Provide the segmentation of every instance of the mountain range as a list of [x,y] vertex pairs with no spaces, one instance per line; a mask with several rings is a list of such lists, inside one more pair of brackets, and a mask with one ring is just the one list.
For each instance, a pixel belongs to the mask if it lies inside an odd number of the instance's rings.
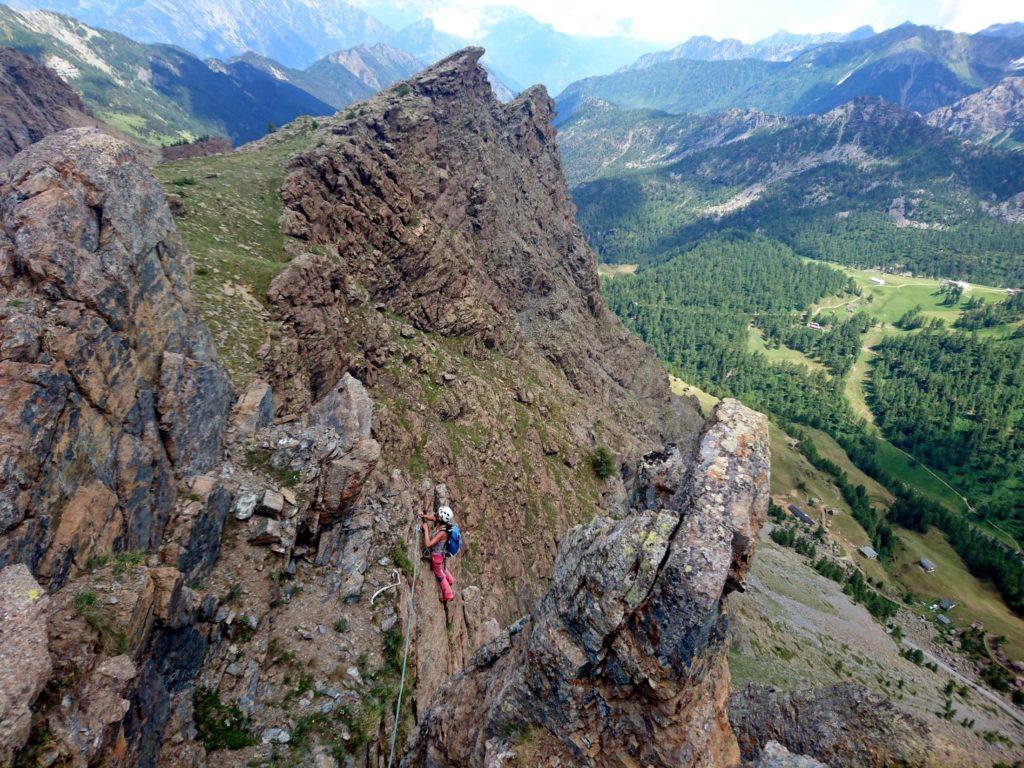
[[1024,266],[1019,257],[1024,241],[1023,154],[967,144],[948,131],[928,124],[919,114],[875,97],[861,97],[821,115],[774,117],[745,109],[705,115],[672,115],[651,111],[623,111],[605,102],[587,102],[561,127],[560,140],[582,227],[601,258],[611,262],[656,263],[715,229],[766,232],[805,256],[863,266],[877,266],[1015,285],[1024,281]]
[[40,11],[16,11],[0,5],[0,44],[23,51],[54,70],[78,93],[99,119],[122,131],[148,143],[158,144],[208,134],[228,135],[236,144],[264,135],[269,124],[280,125],[301,114],[324,115],[334,111],[332,106],[290,83],[242,61],[230,67],[204,62],[181,48],[164,45],[138,43],[118,33],[95,29],[64,15]]
[[[86,0],[16,0],[17,8],[50,10],[71,16],[90,26],[117,31],[143,43],[162,43],[180,46],[204,58],[228,59],[250,52],[275,60],[287,67],[301,70],[341,49],[383,43],[417,57],[422,65],[432,62],[472,42],[438,30],[429,18],[419,18],[397,30],[379,21],[366,10],[340,0],[134,0],[127,2]],[[485,64],[514,93],[533,83],[544,83],[553,93],[582,77],[605,72],[628,63],[657,46],[625,37],[590,37],[563,33],[511,7],[495,7],[493,21],[474,42],[488,49]]]
[[421,69],[421,62],[412,55],[382,43],[370,46],[360,45],[350,49],[338,51],[319,60],[303,70],[286,67],[273,60],[251,52],[233,58],[222,64],[215,62],[211,64],[239,80],[248,69],[253,69],[307,92],[336,109],[368,97],[397,81],[405,79]]
[[758,59],[768,61],[788,61],[807,50],[830,42],[860,40],[873,36],[875,32],[871,26],[862,26],[851,32],[843,33],[795,34],[782,30],[764,39],[748,44],[734,38],[718,40],[706,35],[696,36],[669,50],[645,54],[621,71],[641,69],[661,63],[681,59],[712,61],[746,59]]
[[119,33],[94,28],[68,16],[42,11],[18,11],[0,4],[0,43],[24,52],[52,69],[76,90],[97,117],[125,133],[148,143],[161,144],[212,134],[228,136],[237,144],[263,136],[270,127],[282,125],[300,115],[325,116],[348,104],[363,99],[422,68],[415,56],[382,43],[333,52],[305,69],[296,69],[251,52],[225,60],[202,60],[182,48],[168,45],[139,43]]
[[790,61],[781,62],[750,59],[719,61],[679,59],[579,81],[565,89],[558,98],[559,120],[565,120],[585,97],[598,97],[625,108],[651,108],[674,112],[707,112],[731,108],[753,108],[776,114],[821,114],[859,96],[875,96],[922,113],[943,107],[1024,69],[1024,37],[983,34],[968,35],[908,23],[866,38],[829,43],[810,49]]
[[21,1],[19,7],[45,9],[67,14],[91,26],[119,32],[143,43],[168,43],[180,46],[203,57],[228,58],[250,50],[268,56],[288,66],[304,67],[339,49],[384,41],[392,31],[365,11],[340,0],[158,0],[133,0],[129,2],[97,2],[93,0],[47,0],[38,3]]

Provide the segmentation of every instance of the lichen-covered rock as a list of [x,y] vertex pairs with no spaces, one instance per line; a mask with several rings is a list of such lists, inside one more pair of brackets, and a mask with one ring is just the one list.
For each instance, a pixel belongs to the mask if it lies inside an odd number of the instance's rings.
[[155,549],[161,540],[176,496],[174,473],[208,467],[216,453],[230,400],[230,386],[222,369],[212,362],[209,333],[199,324],[189,287],[191,262],[176,233],[160,187],[130,146],[94,129],[74,129],[47,137],[11,159],[0,180],[0,346],[5,352],[0,358],[0,563],[24,562],[37,571],[52,591],[81,569],[90,555],[108,553],[112,549]]
[[52,666],[47,644],[47,617],[48,597],[24,565],[13,565],[0,570],[0,766],[6,768],[29,737],[33,704],[49,678]]
[[768,741],[756,763],[752,764],[752,768],[829,768],[828,766],[812,758],[800,755],[794,755],[782,745],[774,741]]
[[822,687],[791,691],[779,690],[752,684],[732,696],[729,707],[729,717],[745,760],[755,760],[770,741],[777,741],[793,753],[811,756],[826,763],[833,768],[881,768],[885,766],[900,765],[912,767],[930,765],[929,728],[921,720],[901,710],[882,694],[857,684],[838,683]]
[[[650,472],[645,476],[662,478],[655,507],[637,507],[617,522],[604,517],[568,532],[561,542],[552,585],[530,617],[481,649],[463,672],[441,687],[404,759],[405,766],[481,766],[496,743],[516,733],[531,733],[545,745],[537,754],[563,754],[575,764],[590,766],[718,766],[737,762],[739,755],[725,714],[730,684],[726,656],[724,596],[743,582],[768,505],[769,456],[767,419],[728,399],[716,407],[688,472]],[[673,450],[648,463],[673,462]],[[635,498],[651,498],[651,489],[638,489]]]

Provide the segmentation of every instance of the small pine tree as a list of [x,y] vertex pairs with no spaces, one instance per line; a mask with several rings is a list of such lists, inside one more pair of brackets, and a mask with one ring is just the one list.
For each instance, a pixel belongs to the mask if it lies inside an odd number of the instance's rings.
[[610,450],[604,446],[600,446],[594,450],[591,456],[591,465],[594,472],[599,479],[606,479],[612,476],[616,470],[614,457]]

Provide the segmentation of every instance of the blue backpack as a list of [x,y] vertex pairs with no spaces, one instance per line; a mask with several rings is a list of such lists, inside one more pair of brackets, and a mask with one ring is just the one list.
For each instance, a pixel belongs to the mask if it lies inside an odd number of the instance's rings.
[[446,555],[450,557],[457,555],[461,546],[461,534],[458,526],[453,524],[448,533],[448,538],[446,544]]

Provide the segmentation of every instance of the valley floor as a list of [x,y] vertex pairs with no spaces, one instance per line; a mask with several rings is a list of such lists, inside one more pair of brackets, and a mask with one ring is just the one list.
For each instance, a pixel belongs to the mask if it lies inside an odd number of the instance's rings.
[[[863,607],[853,604],[836,583],[816,573],[802,556],[773,542],[763,531],[746,593],[731,597],[734,617],[730,667],[736,689],[752,682],[787,689],[845,681],[857,682],[883,693],[899,706],[925,719],[937,731],[944,757],[939,764],[988,766],[998,762],[1011,763],[1024,757],[1024,718],[1009,704],[957,669],[955,659],[950,661],[928,636],[932,633],[928,620],[910,611],[902,611],[896,620],[908,636],[902,647],[922,647],[926,660],[935,660],[937,671],[917,665],[900,655],[901,646]],[[948,699],[956,713],[948,721],[940,716]],[[950,698],[943,691],[951,680],[958,689]],[[973,728],[962,724],[964,720],[974,720]]]

